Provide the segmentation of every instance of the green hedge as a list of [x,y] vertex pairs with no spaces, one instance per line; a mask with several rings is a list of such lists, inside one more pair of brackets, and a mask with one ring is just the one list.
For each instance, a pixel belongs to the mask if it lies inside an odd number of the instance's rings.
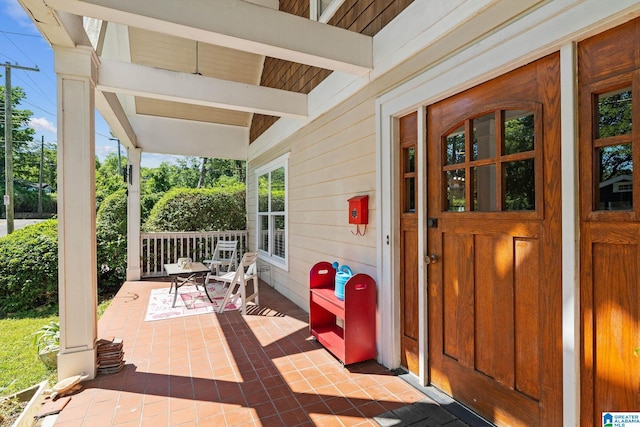
[[[5,237],[0,238],[0,316],[36,310],[41,311],[57,307],[58,301],[58,219],[53,219],[19,229]],[[154,231],[201,231],[242,230],[246,228],[245,195],[244,186],[218,189],[176,189],[165,194],[152,209],[144,229]],[[119,288],[126,278],[127,191],[121,190],[107,197],[100,205],[97,215],[98,292],[102,295],[111,293]]]
[[97,255],[98,275],[98,285],[99,293],[109,293],[117,290],[126,279],[127,245],[127,194],[124,188],[106,197],[101,203],[96,216]]
[[58,255],[57,220],[53,219],[19,229],[7,236],[0,238],[0,293],[0,314],[18,313],[39,308],[49,308],[58,304]]
[[245,230],[246,223],[245,185],[238,185],[231,188],[181,189],[174,189],[168,192],[156,203],[143,227],[145,231],[204,231]]

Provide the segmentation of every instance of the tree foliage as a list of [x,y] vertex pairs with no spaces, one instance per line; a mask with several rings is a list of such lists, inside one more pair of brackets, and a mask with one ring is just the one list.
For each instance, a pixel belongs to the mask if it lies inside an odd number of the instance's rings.
[[[531,210],[535,209],[535,165],[533,159],[526,159],[517,161],[508,162],[505,166],[505,206],[507,210]],[[526,152],[534,150],[535,126],[534,114],[530,112],[505,121],[505,154],[512,154]]]
[[174,164],[162,162],[158,168],[142,168],[142,195],[164,193],[173,188],[209,188],[218,187],[229,182],[245,182],[245,162],[241,161],[209,158],[206,162],[202,159],[194,157],[188,157],[178,160]]
[[[117,154],[110,152],[102,162],[96,159],[96,202],[98,207],[100,206],[102,201],[109,196],[121,190],[126,190],[126,185],[122,177],[118,172],[118,164],[119,160]],[[122,165],[127,165],[127,159],[125,158],[120,159]]]
[[[14,190],[15,204],[13,209],[17,212],[38,212],[37,184],[40,179],[41,157],[42,151],[42,161],[43,183],[48,185],[55,191],[57,184],[57,177],[56,170],[57,156],[55,144],[32,141],[36,131],[28,125],[33,113],[29,110],[18,108],[22,101],[26,96],[24,91],[19,87],[13,87],[11,96],[12,116],[12,126]],[[2,159],[0,163],[0,184],[4,189],[5,183],[5,164],[4,160],[5,154],[5,121],[0,119],[0,155]],[[55,197],[45,194],[43,198],[43,212],[56,212],[55,203]],[[4,86],[0,86],[0,111],[4,112],[6,107]],[[30,194],[31,190],[36,194]]]
[[[29,120],[33,114],[30,110],[15,108],[20,105],[22,100],[26,98],[25,93],[22,88],[13,86],[11,91],[12,111],[12,138],[14,150],[19,150],[24,147],[27,143],[33,141],[33,137],[35,130],[29,126]],[[5,86],[0,86],[0,111],[4,112],[6,108],[5,99]],[[5,129],[5,123],[3,119],[0,123],[0,137],[4,143]],[[1,145],[0,153],[4,159],[4,144]],[[0,170],[4,176],[4,162],[0,166]]]

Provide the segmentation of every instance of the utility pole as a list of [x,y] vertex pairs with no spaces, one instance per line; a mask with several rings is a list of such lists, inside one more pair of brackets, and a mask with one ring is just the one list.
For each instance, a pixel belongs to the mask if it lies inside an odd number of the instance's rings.
[[117,143],[118,151],[118,175],[122,176],[121,154],[121,146],[120,142],[118,138],[111,138],[110,136],[109,140],[118,142]]
[[43,177],[44,155],[44,135],[42,135],[41,139],[40,162],[39,178],[38,197],[38,212],[39,218],[42,218],[43,212],[42,200],[43,190]]
[[14,202],[13,179],[13,146],[12,133],[13,129],[12,116],[11,76],[11,68],[31,71],[39,71],[38,68],[25,67],[7,62],[5,64],[5,156],[5,187],[4,204],[6,207],[7,233],[8,234],[12,233],[14,229]]

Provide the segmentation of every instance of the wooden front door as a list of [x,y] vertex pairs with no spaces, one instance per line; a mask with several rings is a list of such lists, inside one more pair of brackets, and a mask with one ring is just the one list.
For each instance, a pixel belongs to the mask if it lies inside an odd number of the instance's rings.
[[638,292],[640,285],[640,196],[635,195],[640,187],[640,174],[634,173],[634,163],[640,156],[640,54],[640,20],[636,20],[581,42],[578,47],[579,69],[580,130],[579,143],[580,152],[581,252],[581,315],[582,337],[581,366],[581,424],[585,426],[603,426],[603,412],[640,411],[640,357],[634,356],[634,349],[640,346],[640,300]]
[[418,268],[418,218],[416,190],[417,166],[417,113],[413,113],[399,119],[400,136],[399,153],[398,157],[400,161],[399,167],[400,223],[400,246],[401,250],[400,289],[401,305],[400,309],[401,325],[401,365],[414,374],[419,374],[419,343]]
[[431,383],[500,426],[549,426],[562,424],[561,243],[559,55],[554,54],[429,107],[427,119],[428,139],[428,195],[427,228],[428,248],[429,370]]

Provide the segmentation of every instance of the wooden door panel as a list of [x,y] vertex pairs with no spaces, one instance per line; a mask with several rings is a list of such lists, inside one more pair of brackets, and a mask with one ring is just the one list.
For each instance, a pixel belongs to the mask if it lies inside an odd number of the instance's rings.
[[419,305],[418,282],[418,207],[415,193],[417,172],[417,113],[412,113],[399,119],[399,132],[400,136],[398,150],[399,165],[398,190],[400,202],[400,254],[399,258],[400,280],[399,287],[400,293],[401,365],[417,375],[419,371]]
[[[607,355],[607,357],[596,357],[594,363],[595,390],[594,399],[598,406],[597,415],[603,411],[619,411],[638,410],[640,406],[639,381],[640,364],[632,352],[640,343],[637,322],[640,318],[637,288],[638,284],[638,256],[640,249],[639,244],[603,244],[595,243],[593,247],[592,259],[594,283],[600,285],[594,287],[594,323],[595,327],[594,346],[598,354]],[[635,333],[622,326],[636,324]]]
[[603,411],[627,411],[640,409],[640,383],[637,376],[640,371],[640,357],[635,356],[634,349],[640,346],[640,299],[637,294],[640,281],[640,224],[621,224],[591,223],[584,238],[591,243],[583,253],[582,313],[583,325],[583,389],[591,398],[582,400],[585,426],[591,421],[597,423]]
[[401,305],[402,309],[401,314],[401,364],[411,372],[417,373],[419,369],[418,347],[419,329],[419,310],[418,279],[417,275],[418,257],[417,221],[407,220],[402,221],[401,240],[402,246],[401,269],[401,281],[402,285],[400,289]]
[[444,359],[440,369],[431,370],[434,383],[438,382],[440,388],[460,401],[465,402],[476,411],[500,426],[517,426],[528,427],[538,425],[546,426],[555,424],[546,424],[540,420],[540,401],[536,400],[493,381],[487,381],[487,376],[471,368],[461,370],[454,359]]
[[[634,349],[640,345],[640,299],[638,295],[640,271],[640,177],[634,164],[640,156],[640,129],[638,120],[640,108],[640,18],[634,20],[580,42],[578,46],[578,69],[580,120],[580,224],[581,250],[580,283],[581,348],[581,426],[601,426],[603,412],[624,411],[637,411],[640,406],[640,357],[634,356]],[[627,166],[622,166],[622,172],[630,184],[625,195],[628,203],[621,205],[610,204],[616,194],[602,192],[612,178],[604,160],[603,147],[615,152],[624,160],[624,152],[628,153]],[[599,126],[609,113],[600,101],[613,94],[630,93],[629,103],[617,102],[613,110],[620,119],[616,124],[628,121],[629,127],[615,127],[612,132]]]
[[[427,228],[428,251],[439,257],[439,261],[428,266],[429,294],[429,358],[432,383],[500,425],[560,425],[562,417],[561,274],[559,266],[561,255],[559,156],[558,54],[549,56],[492,81],[429,107],[427,115],[428,143],[428,218],[437,218],[437,226]],[[536,166],[527,175],[534,182],[535,200],[519,210],[506,203],[514,184],[506,179],[514,160],[528,159]],[[506,156],[506,117],[518,116],[513,111],[531,111],[529,128],[536,144],[518,154],[518,158]],[[496,135],[476,134],[487,119],[493,120]],[[494,177],[488,180],[484,175],[487,164],[495,168]],[[468,155],[461,156],[457,144],[461,144]],[[490,151],[478,141],[488,141]],[[480,152],[493,154],[480,158]]]
[[[540,246],[538,240],[530,237],[477,234],[444,234],[442,255],[443,281],[443,311],[447,313],[443,326],[444,354],[451,358],[535,399],[540,399],[540,376],[539,353],[542,347],[539,332],[539,282],[538,259]],[[488,308],[476,313],[475,306]],[[480,267],[494,265],[492,269]],[[476,346],[476,342],[484,344]]]
[[[513,245],[511,236],[501,235],[476,235],[476,261],[478,265],[476,279],[476,297],[477,305],[485,309],[477,311],[476,320],[476,331],[477,341],[484,344],[477,346],[476,355],[476,369],[499,382],[510,387],[513,385],[514,371],[514,363],[513,306],[514,302],[513,291]],[[536,341],[538,337],[533,336],[531,340]]]
[[[515,348],[514,363],[515,381],[514,388],[535,399],[541,399],[540,386],[540,378],[541,372],[539,355],[544,349],[540,335],[540,329],[539,320],[543,312],[540,306],[540,279],[541,275],[539,270],[540,244],[537,239],[525,238],[514,238],[514,295],[515,301],[514,320]],[[530,339],[530,337],[538,337],[538,339]]]
[[[418,291],[417,286],[418,280],[416,267],[418,263],[417,249],[418,245],[417,238],[417,230],[412,229],[406,230],[403,230],[403,260],[403,270],[404,282],[413,286],[404,286],[402,292],[402,301],[405,311],[411,313],[418,313]],[[419,325],[417,316],[403,316],[403,325],[404,335],[415,340],[418,340]]]
[[443,241],[441,253],[443,273],[443,310],[449,315],[444,317],[443,332],[444,347],[442,352],[465,366],[473,366],[474,346],[473,326],[474,318],[473,273],[473,249],[472,236],[443,233]]

